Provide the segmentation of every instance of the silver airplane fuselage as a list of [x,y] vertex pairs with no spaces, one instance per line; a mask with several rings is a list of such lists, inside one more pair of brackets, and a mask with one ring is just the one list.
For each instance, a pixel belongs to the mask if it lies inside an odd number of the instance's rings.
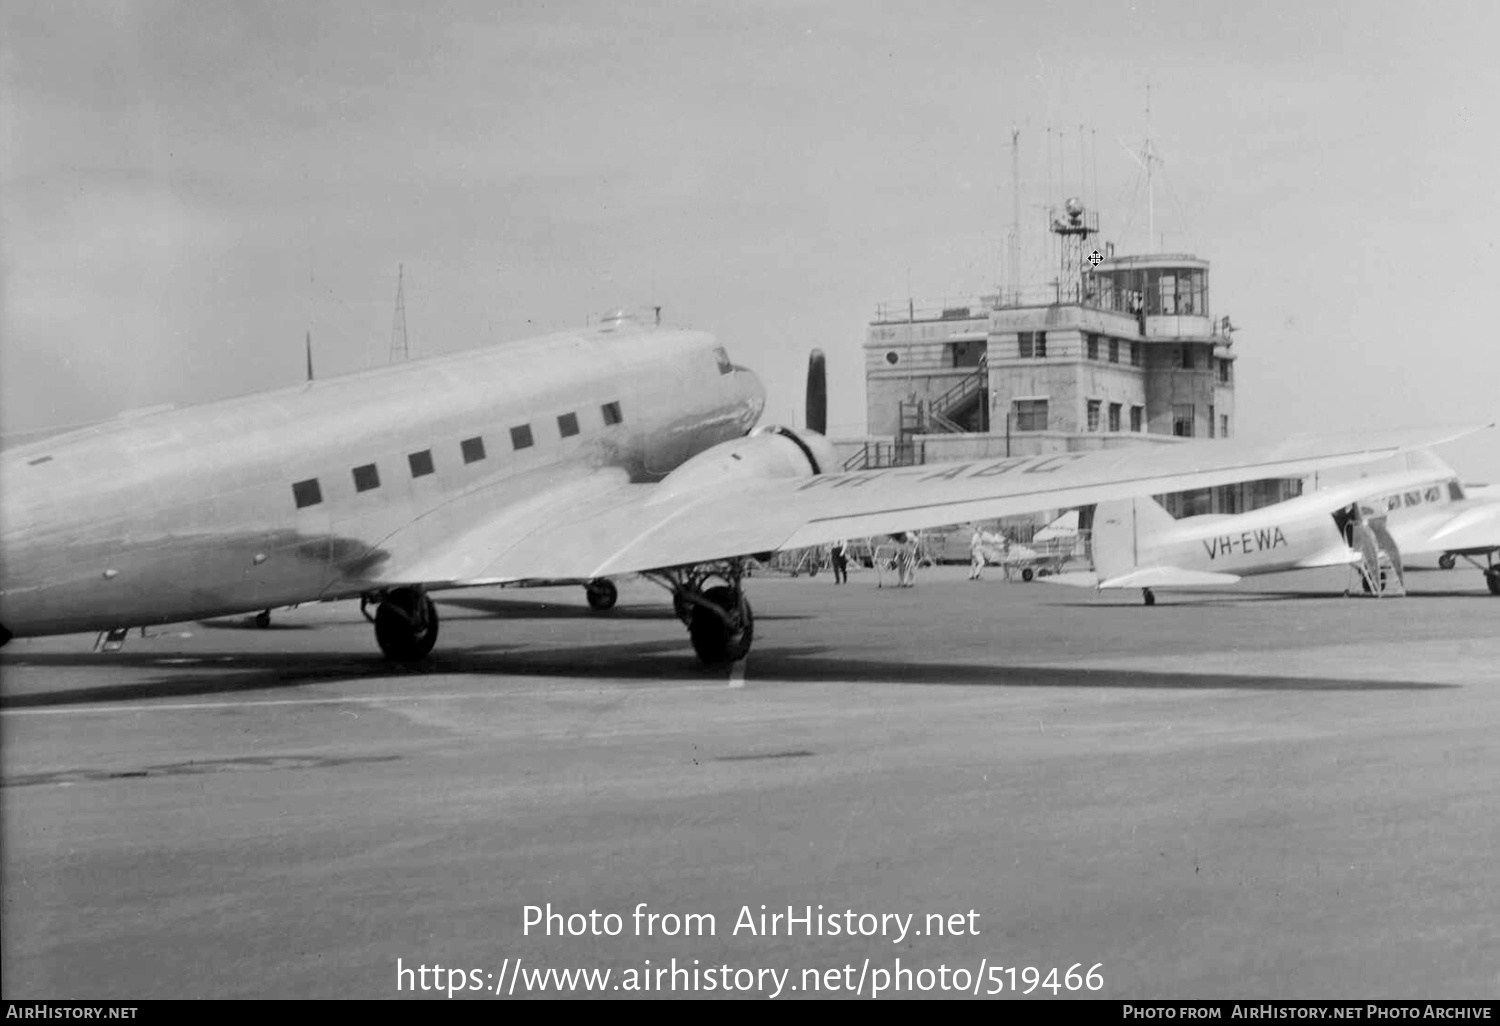
[[764,407],[764,389],[753,373],[731,363],[709,334],[639,327],[626,323],[423,360],[271,392],[109,422],[0,453],[0,625],[8,636],[30,636],[162,623],[359,595],[382,560],[382,542],[398,532],[416,531],[434,543],[450,539],[495,510],[607,471],[623,479],[654,482],[697,453],[750,431]]

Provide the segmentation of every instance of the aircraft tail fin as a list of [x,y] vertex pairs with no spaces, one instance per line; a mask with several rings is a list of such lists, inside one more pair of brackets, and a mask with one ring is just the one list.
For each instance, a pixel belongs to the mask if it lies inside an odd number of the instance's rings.
[[1112,501],[1098,504],[1094,517],[1092,537],[1092,553],[1095,570],[1102,582],[1126,575],[1136,570],[1138,553],[1150,539],[1173,528],[1177,523],[1163,507],[1147,496],[1133,499]]

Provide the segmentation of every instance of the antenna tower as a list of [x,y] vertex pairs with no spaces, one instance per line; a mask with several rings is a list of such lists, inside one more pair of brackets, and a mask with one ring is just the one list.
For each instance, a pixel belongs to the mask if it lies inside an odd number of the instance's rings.
[[409,356],[406,319],[404,300],[404,265],[398,265],[398,287],[396,295],[389,362],[393,363],[407,360]]

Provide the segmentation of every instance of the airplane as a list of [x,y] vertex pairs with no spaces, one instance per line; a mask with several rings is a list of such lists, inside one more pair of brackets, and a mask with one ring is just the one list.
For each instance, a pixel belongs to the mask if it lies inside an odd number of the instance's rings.
[[584,585],[594,609],[614,604],[614,578],[637,573],[668,590],[699,659],[710,666],[742,660],[753,643],[754,617],[742,585],[750,559],[783,549],[1275,475],[1294,476],[1429,446],[1468,432],[1437,429],[1249,444],[1236,441],[1018,457],[842,473],[826,437],[826,365],[817,350],[809,363],[807,429],[758,424],[766,399],[760,380],[709,334],[612,317],[588,329],[501,344],[88,427],[0,453],[0,644],[11,638],[94,631],[117,647],[131,628],[357,597],[386,658],[416,664],[432,652],[440,624],[431,593],[452,588],[568,581]]
[[1379,554],[1384,551],[1399,579],[1403,556],[1453,552],[1491,556],[1489,568],[1482,567],[1490,592],[1500,595],[1500,566],[1494,565],[1493,554],[1500,549],[1500,497],[1483,500],[1467,498],[1451,469],[1429,453],[1409,453],[1406,469],[1343,483],[1242,514],[1196,516],[1177,520],[1150,497],[1135,497],[1097,505],[1091,542],[1095,572],[1057,575],[1049,581],[1106,590],[1141,588],[1145,605],[1155,604],[1154,589],[1234,584],[1245,576],[1341,565],[1360,566],[1365,591],[1379,590]]

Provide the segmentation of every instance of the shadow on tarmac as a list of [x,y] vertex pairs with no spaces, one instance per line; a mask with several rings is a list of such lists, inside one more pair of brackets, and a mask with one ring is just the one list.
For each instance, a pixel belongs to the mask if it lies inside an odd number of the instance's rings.
[[[115,703],[287,689],[333,681],[411,677],[419,681],[433,674],[494,678],[496,689],[504,689],[506,677],[547,677],[589,680],[694,684],[727,679],[725,671],[703,668],[679,640],[562,648],[493,645],[441,650],[416,668],[392,666],[377,654],[319,653],[201,653],[192,663],[166,662],[157,654],[56,653],[29,656],[16,665],[92,668],[107,672],[122,667],[161,671],[151,680],[0,697],[0,709],[9,710]],[[745,663],[745,678],[752,683],[836,683],[1029,688],[1116,688],[1186,690],[1233,689],[1284,691],[1414,691],[1447,689],[1458,685],[1386,680],[1305,678],[1248,673],[1225,674],[865,660],[826,656],[824,647],[766,648],[756,650]]]

